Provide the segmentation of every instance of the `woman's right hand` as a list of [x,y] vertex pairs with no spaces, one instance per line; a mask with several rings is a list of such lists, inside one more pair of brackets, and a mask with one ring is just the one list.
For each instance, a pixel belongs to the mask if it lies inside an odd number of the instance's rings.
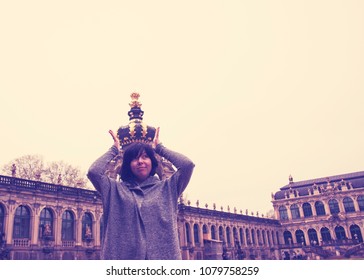
[[114,145],[119,151],[121,146],[120,144],[120,141],[117,135],[111,130],[109,130],[109,132],[112,137],[114,142]]
[[152,147],[154,150],[159,143],[160,143],[159,136],[160,127],[157,127],[156,130],[154,138],[152,142]]

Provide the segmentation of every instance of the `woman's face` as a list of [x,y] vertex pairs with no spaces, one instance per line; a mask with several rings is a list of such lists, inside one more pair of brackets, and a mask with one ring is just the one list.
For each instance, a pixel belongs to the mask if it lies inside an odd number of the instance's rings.
[[142,182],[148,178],[151,172],[152,167],[152,163],[151,160],[144,150],[140,156],[132,160],[130,164],[131,170],[134,175],[139,183]]

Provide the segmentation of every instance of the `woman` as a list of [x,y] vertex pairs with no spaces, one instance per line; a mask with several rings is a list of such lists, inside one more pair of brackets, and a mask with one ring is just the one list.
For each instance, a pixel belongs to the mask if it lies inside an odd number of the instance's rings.
[[[181,259],[178,237],[177,224],[177,201],[189,182],[194,166],[193,162],[186,157],[164,147],[159,141],[159,128],[157,128],[152,145],[137,143],[129,145],[124,151],[122,167],[120,173],[121,181],[117,181],[108,177],[105,173],[109,162],[117,155],[120,149],[120,141],[113,131],[109,131],[114,141],[114,145],[102,156],[93,163],[88,172],[88,177],[95,187],[101,194],[103,206],[104,232],[101,253],[101,259],[125,259],[129,260],[142,259],[163,259],[170,260]],[[169,179],[161,180],[154,176],[158,163],[155,157],[155,152],[171,162],[178,169]]]

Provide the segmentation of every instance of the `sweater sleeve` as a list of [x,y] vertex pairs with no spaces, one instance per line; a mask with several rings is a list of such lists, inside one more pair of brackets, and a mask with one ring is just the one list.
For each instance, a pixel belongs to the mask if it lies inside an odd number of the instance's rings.
[[95,161],[90,167],[88,171],[87,176],[96,189],[103,197],[110,190],[111,180],[106,174],[107,169],[108,165],[113,158],[118,154],[118,149],[114,146],[112,146],[109,150]]
[[158,144],[155,150],[157,154],[171,162],[175,166],[177,170],[168,180],[170,180],[172,187],[176,187],[177,191],[177,196],[180,196],[187,186],[190,180],[195,164],[187,157],[181,154],[171,150],[165,147],[161,144]]

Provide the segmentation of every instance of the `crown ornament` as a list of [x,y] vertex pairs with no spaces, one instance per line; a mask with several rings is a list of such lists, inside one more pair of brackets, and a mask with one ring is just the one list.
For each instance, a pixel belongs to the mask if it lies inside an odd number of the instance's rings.
[[122,126],[118,129],[117,134],[121,145],[123,149],[127,146],[132,143],[138,142],[147,143],[147,144],[151,143],[154,138],[156,130],[154,127],[146,125],[143,121],[144,112],[141,108],[142,104],[139,101],[140,94],[135,92],[130,95],[131,101],[129,104],[131,108],[128,113],[129,119],[129,125]]
[[[121,147],[118,154],[111,161],[108,165],[107,175],[112,178],[116,179],[120,171],[122,165],[123,157],[125,149],[129,145],[133,143],[139,142],[149,144],[151,144],[154,138],[156,130],[154,127],[146,125],[143,121],[143,117],[144,113],[141,109],[142,104],[139,101],[140,94],[135,92],[130,95],[131,99],[130,105],[130,109],[128,113],[129,119],[129,124],[120,126],[117,132],[117,135],[120,141]],[[164,179],[170,177],[175,171],[171,162],[160,156],[156,153],[156,158],[158,162],[158,166],[156,172],[160,179]]]

